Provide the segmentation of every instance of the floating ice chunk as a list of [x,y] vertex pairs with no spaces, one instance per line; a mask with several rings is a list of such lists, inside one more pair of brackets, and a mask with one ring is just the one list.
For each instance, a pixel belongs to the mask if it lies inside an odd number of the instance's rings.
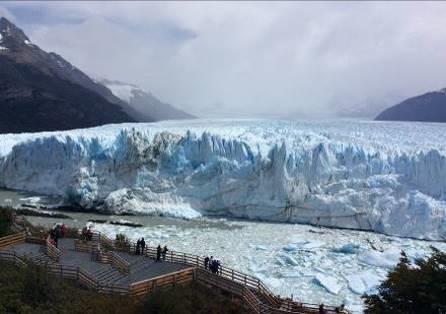
[[20,202],[21,201],[28,203],[35,204],[40,202],[41,200],[41,198],[36,196],[34,197],[20,198]]
[[325,243],[321,241],[308,241],[308,242],[302,245],[301,248],[309,250],[319,248],[325,245]]
[[357,253],[360,247],[358,244],[349,243],[338,248],[334,248],[332,251],[338,253],[350,254],[354,254]]
[[290,243],[283,247],[283,251],[284,250],[289,252],[296,251],[299,249],[299,246],[296,244]]
[[397,264],[400,257],[400,251],[397,249],[391,249],[383,252],[375,251],[371,250],[363,253],[358,256],[358,260],[366,264],[379,267],[388,268],[392,268]]
[[320,241],[316,241],[306,241],[293,243],[287,244],[287,245],[283,247],[283,250],[290,252],[302,250],[310,250],[314,249],[319,248],[325,245],[325,243]]
[[268,250],[267,247],[266,247],[262,245],[256,245],[255,248],[257,250],[263,251],[267,251]]
[[342,286],[335,277],[330,276],[322,273],[318,273],[315,277],[315,280],[318,284],[322,286],[328,291],[333,294],[337,295],[341,289],[343,287]]
[[274,259],[276,260],[276,264],[280,265],[281,266],[285,266],[287,265],[286,261],[282,258],[278,256]]
[[294,257],[288,254],[281,254],[280,256],[283,261],[285,261],[286,264],[289,264],[294,266],[298,266],[299,264]]
[[348,281],[348,285],[351,291],[359,295],[361,295],[368,292],[369,293],[376,289],[384,278],[379,275],[374,271],[370,270],[366,270],[357,274],[351,275],[346,277],[347,281]]
[[347,277],[348,285],[351,291],[355,293],[360,295],[364,294],[367,290],[367,289],[363,281],[359,275],[352,275]]

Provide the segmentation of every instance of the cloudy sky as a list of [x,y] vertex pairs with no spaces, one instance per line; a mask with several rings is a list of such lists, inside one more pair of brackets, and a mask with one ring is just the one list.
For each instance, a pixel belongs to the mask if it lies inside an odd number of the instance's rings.
[[81,2],[0,2],[0,14],[10,19],[25,31],[33,42],[45,50],[57,52],[79,68],[92,75],[134,83],[150,91],[164,101],[201,116],[277,116],[281,117],[330,116],[355,112],[370,115],[409,96],[446,87],[446,2],[335,2],[163,2],[111,2],[107,3]]

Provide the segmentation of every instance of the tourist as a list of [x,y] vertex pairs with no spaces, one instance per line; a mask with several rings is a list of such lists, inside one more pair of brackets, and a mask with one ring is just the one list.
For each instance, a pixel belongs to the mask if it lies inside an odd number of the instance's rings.
[[67,225],[63,224],[62,223],[60,231],[61,237],[65,237],[66,230],[66,226]]
[[157,253],[156,262],[160,262],[161,260],[161,252],[162,250],[160,244],[159,244],[157,248]]
[[326,314],[326,309],[325,311],[324,305],[322,302],[319,307],[319,314]]
[[209,264],[209,260],[210,260],[208,256],[207,255],[204,259],[204,266],[207,271],[208,269]]
[[82,230],[82,240],[86,241],[87,239],[87,234],[88,230],[87,232],[87,227],[84,227]]
[[146,244],[144,239],[142,236],[141,240],[140,245],[141,243],[141,255],[145,256],[145,250]]
[[210,268],[212,265],[214,260],[213,256],[211,256],[209,262],[209,268],[212,269]]
[[87,241],[91,241],[93,237],[93,234],[90,227],[87,229],[86,235]]
[[165,245],[162,252],[163,261],[165,261],[167,252],[168,252],[168,249],[166,245]]
[[343,304],[339,305],[341,306],[335,308],[335,313],[346,313],[345,309],[345,305]]
[[139,238],[136,243],[135,254],[136,255],[140,255],[141,240]]

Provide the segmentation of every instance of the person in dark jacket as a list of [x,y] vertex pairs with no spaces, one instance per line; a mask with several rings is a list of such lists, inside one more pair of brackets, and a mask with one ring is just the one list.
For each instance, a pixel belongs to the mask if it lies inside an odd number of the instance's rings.
[[322,302],[319,306],[319,314],[326,314],[326,311],[323,303]]
[[207,255],[204,259],[204,266],[207,271],[209,267],[209,258]]
[[165,262],[167,251],[168,253],[168,249],[167,246],[164,246],[162,253],[162,257]]
[[140,244],[141,246],[141,255],[145,255],[145,250],[146,244],[144,238],[141,238]]
[[136,243],[135,254],[136,255],[140,255],[141,240],[139,238]]
[[161,260],[161,254],[162,250],[160,245],[158,245],[157,249],[157,253],[156,262],[160,262]]

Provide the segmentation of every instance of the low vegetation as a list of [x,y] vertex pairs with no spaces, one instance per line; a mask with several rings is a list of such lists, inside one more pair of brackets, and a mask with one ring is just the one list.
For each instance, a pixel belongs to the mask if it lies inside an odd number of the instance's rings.
[[93,291],[85,289],[74,282],[48,275],[43,268],[30,264],[24,267],[19,268],[10,263],[0,260],[0,314],[7,313],[25,313],[29,314],[40,313],[78,313],[82,314],[95,313],[124,313],[128,314],[139,313],[179,313],[183,314],[194,313],[244,313],[243,309],[239,304],[232,302],[230,298],[220,293],[195,283],[184,286],[179,286],[164,290],[157,291],[141,299],[135,299],[128,296],[112,296],[99,294]]
[[432,247],[432,255],[428,258],[416,260],[412,265],[407,257],[403,252],[399,264],[388,275],[386,280],[380,285],[376,294],[366,295],[363,298],[366,306],[365,313],[372,314],[402,313],[413,314],[421,313],[426,314],[437,314],[446,313],[446,253],[440,251]]
[[5,236],[11,233],[11,228],[13,224],[14,220],[14,214],[12,210],[10,208],[0,207],[0,237]]

